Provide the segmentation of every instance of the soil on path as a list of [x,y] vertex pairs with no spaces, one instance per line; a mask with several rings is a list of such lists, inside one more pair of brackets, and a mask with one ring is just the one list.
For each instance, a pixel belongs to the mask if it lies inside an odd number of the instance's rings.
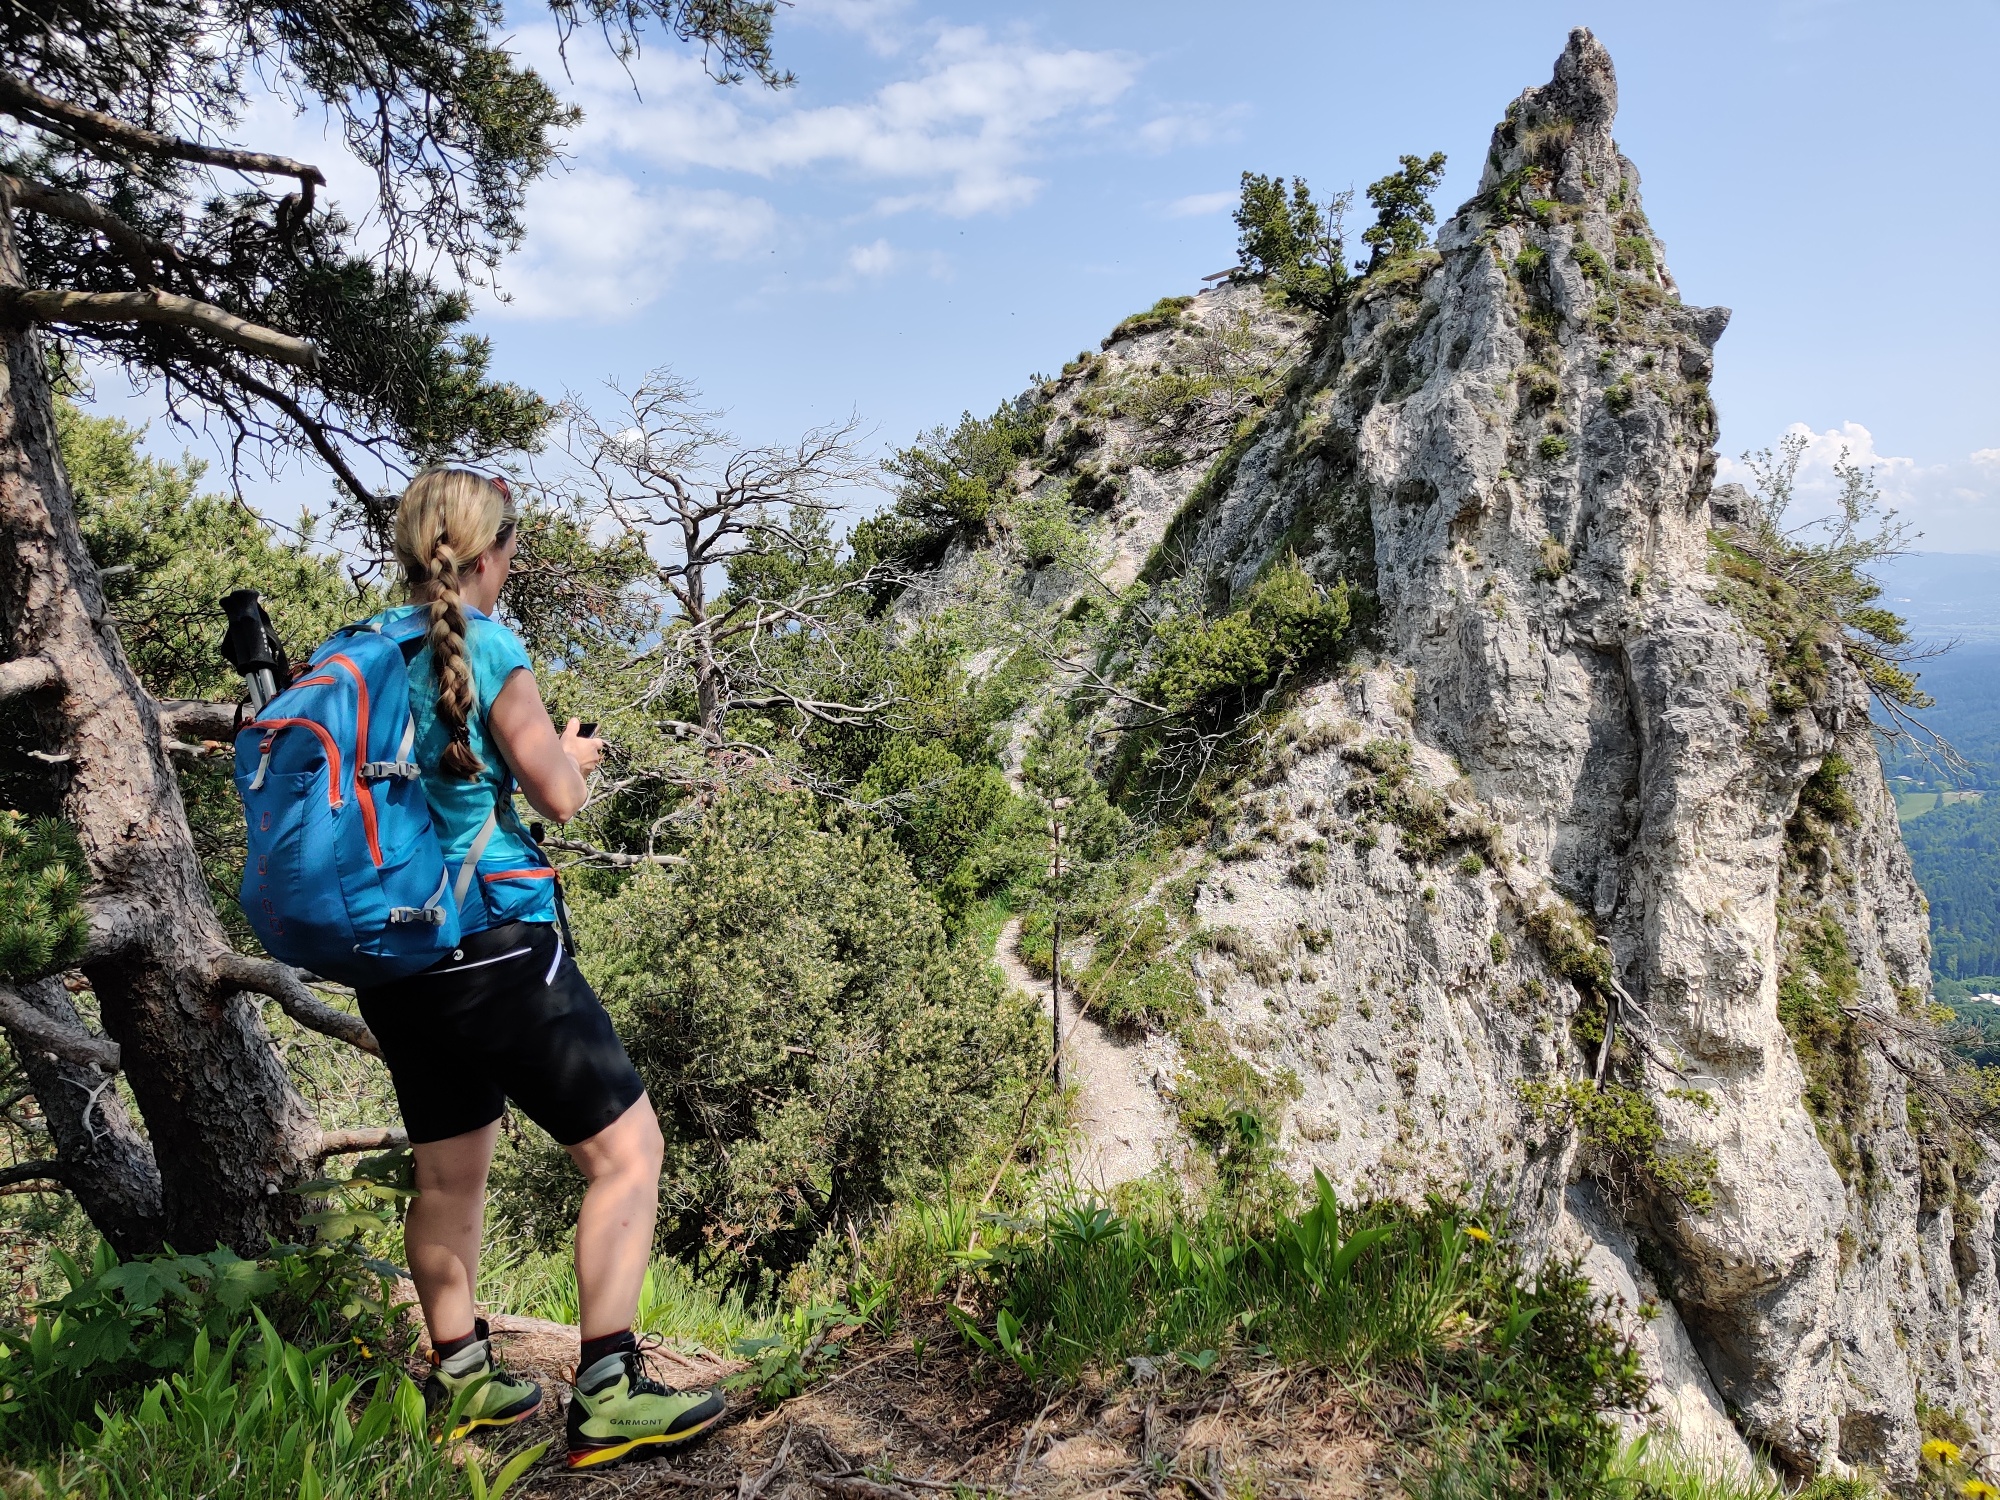
[[[577,1350],[575,1329],[527,1318],[495,1316],[496,1351],[503,1362],[542,1381],[546,1401],[531,1420],[457,1445],[491,1477],[512,1454],[546,1439],[550,1447],[510,1494],[516,1500],[726,1500],[946,1500],[966,1493],[1020,1500],[1081,1500],[1118,1494],[1167,1500],[1221,1500],[1226,1495],[1269,1494],[1292,1500],[1384,1500],[1404,1494],[1381,1438],[1392,1411],[1359,1411],[1343,1385],[1323,1375],[1274,1367],[1220,1368],[1204,1376],[1163,1361],[1126,1383],[1093,1377],[1047,1401],[1008,1367],[969,1352],[938,1304],[914,1307],[888,1337],[858,1329],[821,1383],[771,1410],[746,1391],[731,1392],[723,1420],[698,1443],[606,1469],[566,1471],[562,1414]],[[689,1387],[711,1384],[743,1365],[690,1349],[661,1359],[655,1375]]]
[[[1102,1191],[1145,1175],[1164,1162],[1177,1165],[1176,1149],[1179,1138],[1173,1113],[1159,1090],[1170,1079],[1175,1065],[1169,1040],[1155,1037],[1140,1043],[1125,1042],[1080,1011],[1069,988],[1062,990],[1062,1077],[1076,1130],[1070,1163],[1080,1182]],[[1000,934],[995,960],[1012,985],[1036,999],[1045,1020],[1048,1016],[1051,984],[1034,976],[1018,954],[1020,921],[1010,918]]]

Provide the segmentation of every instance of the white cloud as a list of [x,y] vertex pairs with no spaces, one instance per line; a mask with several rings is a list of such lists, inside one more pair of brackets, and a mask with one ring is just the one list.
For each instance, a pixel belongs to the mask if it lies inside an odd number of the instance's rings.
[[[1833,469],[1843,458],[1871,471],[1884,502],[1921,534],[1914,546],[1926,552],[2000,551],[2000,448],[1982,448],[1961,459],[1925,464],[1913,458],[1879,453],[1871,430],[1851,421],[1819,432],[1802,423],[1793,423],[1786,433],[1803,435],[1808,441],[1796,476],[1793,514],[1787,519],[1795,524],[1831,514],[1841,484]],[[1718,468],[1718,478],[1755,488],[1754,476],[1742,462],[1723,457]]]
[[672,187],[644,191],[631,179],[616,174],[581,170],[556,174],[537,186],[530,198],[527,237],[523,251],[502,268],[501,286],[513,299],[503,310],[517,316],[610,319],[650,303],[665,289],[678,266],[688,258],[735,259],[768,242],[777,229],[777,213],[764,201],[720,191]]
[[859,35],[873,53],[884,56],[895,55],[911,38],[911,28],[903,21],[910,8],[910,0],[795,0],[794,17],[807,24],[843,30]]
[[878,239],[869,245],[852,247],[846,260],[850,270],[864,276],[876,276],[885,275],[896,267],[900,258],[894,247],[885,239]]
[[1010,210],[1031,201],[1043,184],[1028,169],[1059,131],[1087,128],[1134,83],[1139,63],[1123,53],[1049,49],[993,38],[977,26],[943,30],[926,50],[918,75],[886,84],[863,101],[794,108],[792,96],[718,91],[691,60],[665,59],[647,68],[644,96],[637,96],[622,71],[599,59],[575,67],[586,117],[576,148],[604,145],[665,167],[747,173],[766,179],[807,170],[844,172],[857,179],[901,188],[876,206],[891,211],[922,205],[955,217]]
[[1235,191],[1221,191],[1184,196],[1167,204],[1164,210],[1166,216],[1175,218],[1205,216],[1221,212],[1234,207],[1239,202],[1240,194]]
[[1198,105],[1183,105],[1155,117],[1138,130],[1137,139],[1141,146],[1156,153],[1162,153],[1189,145],[1201,145],[1236,136],[1238,123],[1248,111],[1243,105],[1236,105],[1220,108]]
[[923,274],[938,280],[949,280],[952,270],[949,258],[938,251],[911,251],[895,245],[885,238],[879,238],[871,243],[849,247],[841,274],[814,284],[819,290],[838,291],[853,290],[858,280],[880,281],[893,275]]

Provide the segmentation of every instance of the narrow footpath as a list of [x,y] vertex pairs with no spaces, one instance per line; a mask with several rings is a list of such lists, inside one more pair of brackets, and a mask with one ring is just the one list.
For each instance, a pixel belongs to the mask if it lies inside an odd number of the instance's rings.
[[[1062,994],[1062,1077],[1072,1101],[1072,1122],[1076,1130],[1070,1163],[1079,1181],[1102,1192],[1143,1176],[1165,1161],[1173,1161],[1177,1129],[1171,1109],[1161,1095],[1155,1079],[1172,1068],[1164,1042],[1126,1043],[1080,1012],[1067,987]],[[1034,998],[1046,1025],[1051,986],[1031,973],[1018,954],[1019,918],[1009,920],[1001,932],[994,959],[1012,985]]]

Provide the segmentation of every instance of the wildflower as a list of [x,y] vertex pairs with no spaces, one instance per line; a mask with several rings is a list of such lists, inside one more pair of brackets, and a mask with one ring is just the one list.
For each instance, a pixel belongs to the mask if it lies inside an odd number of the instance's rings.
[[1934,1438],[1923,1443],[1921,1452],[1924,1459],[1946,1465],[1957,1463],[1960,1457],[1960,1448],[1947,1440]]
[[1466,1236],[1483,1243],[1491,1241],[1491,1234],[1481,1227],[1474,1225],[1464,1226],[1463,1232]]
[[2000,1495],[2000,1489],[1981,1479],[1974,1478],[1966,1480],[1960,1487],[1960,1493],[1972,1500],[1993,1500]]

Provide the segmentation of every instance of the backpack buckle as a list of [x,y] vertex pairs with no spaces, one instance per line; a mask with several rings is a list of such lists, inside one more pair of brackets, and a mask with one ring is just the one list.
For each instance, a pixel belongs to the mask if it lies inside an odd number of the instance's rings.
[[391,907],[388,920],[392,925],[413,924],[442,926],[446,919],[444,911],[437,907]]

